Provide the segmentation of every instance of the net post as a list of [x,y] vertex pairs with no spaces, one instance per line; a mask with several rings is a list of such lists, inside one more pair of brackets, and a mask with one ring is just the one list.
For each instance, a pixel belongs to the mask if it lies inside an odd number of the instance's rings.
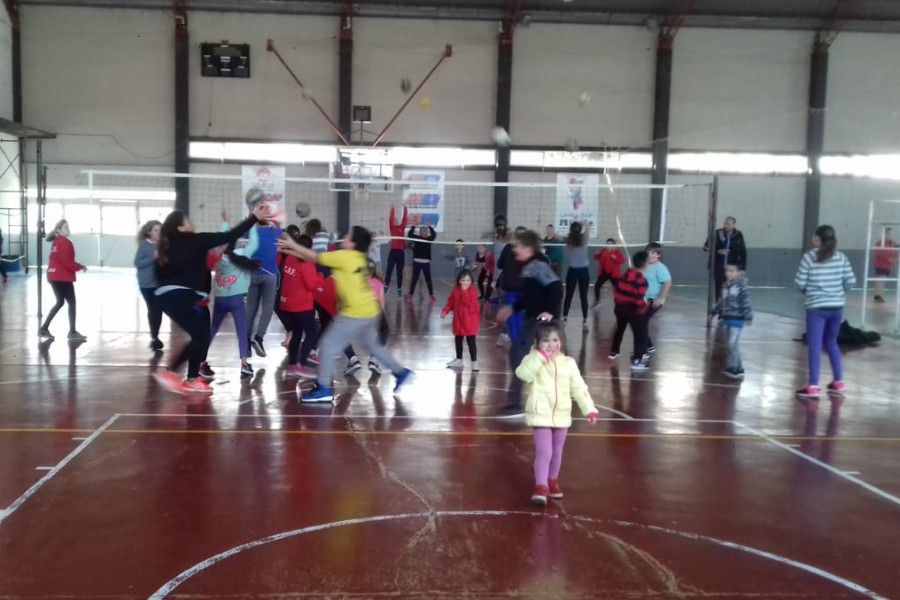
[[42,147],[42,139],[36,139],[36,201],[38,213],[37,234],[36,244],[37,262],[36,268],[37,272],[37,298],[38,308],[37,312],[38,322],[38,329],[42,326],[43,317],[42,308],[42,283],[43,241],[45,234],[45,196],[46,168],[43,164]]
[[709,318],[713,308],[716,297],[714,268],[715,270],[715,232],[717,221],[717,210],[718,200],[719,178],[717,174],[709,186],[708,219],[707,236],[708,258],[708,270],[707,319],[707,327],[711,326],[711,322]]
[[659,238],[657,242],[661,243],[668,238],[666,238],[666,219],[667,209],[668,191],[668,187],[662,187],[659,233]]
[[869,270],[870,256],[872,245],[872,232],[874,216],[874,200],[870,200],[868,211],[868,223],[866,241],[866,248],[864,256],[863,288],[862,292],[861,311],[861,327],[865,326],[867,314],[867,294],[869,282]]

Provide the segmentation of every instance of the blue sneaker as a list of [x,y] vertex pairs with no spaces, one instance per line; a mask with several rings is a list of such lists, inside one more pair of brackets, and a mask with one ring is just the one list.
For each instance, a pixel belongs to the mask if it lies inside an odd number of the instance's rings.
[[309,392],[305,394],[301,394],[300,401],[306,403],[317,403],[332,402],[334,397],[333,389],[319,384]]
[[402,387],[412,381],[415,375],[413,371],[407,368],[405,368],[398,372],[394,374],[395,378],[395,382],[394,393],[399,392]]

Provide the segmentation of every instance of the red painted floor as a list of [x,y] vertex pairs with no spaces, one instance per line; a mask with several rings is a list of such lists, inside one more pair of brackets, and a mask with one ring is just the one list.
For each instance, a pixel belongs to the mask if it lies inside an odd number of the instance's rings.
[[[97,272],[79,280],[79,327],[90,339],[75,349],[60,340],[42,348],[36,342],[34,283],[15,278],[0,293],[0,598],[293,597],[336,598],[641,598],[645,597],[788,598],[900,597],[898,534],[900,530],[900,420],[894,399],[900,390],[895,341],[845,354],[849,395],[840,407],[824,400],[815,412],[791,398],[805,375],[805,348],[791,341],[801,325],[785,317],[762,313],[744,337],[746,380],[740,385],[720,376],[723,349],[716,331],[706,331],[702,305],[677,292],[653,327],[659,353],[650,372],[635,378],[606,359],[613,320],[607,305],[590,316],[590,332],[580,332],[577,317],[568,330],[568,351],[579,360],[605,420],[593,427],[579,419],[569,437],[561,479],[567,497],[544,510],[530,506],[532,443],[523,423],[494,418],[509,380],[489,312],[478,341],[483,372],[457,374],[442,367],[453,351],[449,323],[438,319],[440,305],[388,306],[394,351],[419,373],[416,382],[395,399],[390,378],[344,380],[335,407],[298,405],[292,384],[280,380],[280,333],[272,326],[267,359],[253,359],[259,375],[247,385],[238,379],[235,337],[227,332],[215,340],[211,361],[218,372],[213,399],[199,402],[166,393],[148,376],[156,363],[145,348],[148,338],[131,274]],[[65,332],[64,313],[52,326],[59,335]]]

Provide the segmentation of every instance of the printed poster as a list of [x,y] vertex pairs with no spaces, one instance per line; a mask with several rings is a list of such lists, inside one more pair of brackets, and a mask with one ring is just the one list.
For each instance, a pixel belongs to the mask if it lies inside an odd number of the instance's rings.
[[573,174],[557,173],[556,213],[555,226],[558,234],[563,236],[568,235],[570,224],[576,221],[591,223],[590,237],[596,237],[598,228],[594,226],[598,221],[598,205],[600,178],[599,174]]
[[408,184],[403,186],[403,201],[408,209],[410,225],[429,225],[434,228],[436,232],[444,232],[444,171],[438,170],[404,170],[402,174],[402,181]]
[[242,165],[242,193],[248,211],[258,204],[262,204],[266,210],[267,218],[280,227],[284,226],[286,213],[285,202],[285,166]]

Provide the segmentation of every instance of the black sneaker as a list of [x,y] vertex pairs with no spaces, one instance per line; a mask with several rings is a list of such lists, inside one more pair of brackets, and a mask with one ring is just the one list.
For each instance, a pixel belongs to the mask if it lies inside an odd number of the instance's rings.
[[251,339],[251,344],[254,350],[258,356],[262,357],[266,357],[266,353],[263,344],[263,338],[257,335]]
[[72,331],[67,335],[67,340],[71,342],[84,342],[88,338],[82,334],[76,331]]
[[646,349],[645,354],[648,355],[653,355],[657,352],[655,346],[651,345]]
[[56,338],[52,335],[46,327],[40,328],[38,333],[40,338],[44,339],[46,341],[52,341]]
[[644,359],[636,359],[632,361],[631,369],[637,371],[645,371],[649,369],[649,362]]
[[199,373],[201,377],[207,380],[211,380],[215,377],[215,373],[209,366],[207,362],[202,362],[199,369]]
[[744,373],[742,369],[730,368],[725,369],[721,372],[727,377],[734,379],[743,379]]
[[164,345],[159,339],[153,339],[149,345],[150,349],[154,351],[159,351],[163,349]]
[[503,419],[515,419],[524,417],[524,411],[523,407],[515,403],[511,403],[502,407],[498,412],[496,416]]
[[884,303],[885,300],[884,299],[881,295],[875,295],[874,297],[874,301],[877,303]]
[[253,370],[252,366],[248,363],[241,365],[240,371],[240,375],[242,379],[250,379],[253,375]]

